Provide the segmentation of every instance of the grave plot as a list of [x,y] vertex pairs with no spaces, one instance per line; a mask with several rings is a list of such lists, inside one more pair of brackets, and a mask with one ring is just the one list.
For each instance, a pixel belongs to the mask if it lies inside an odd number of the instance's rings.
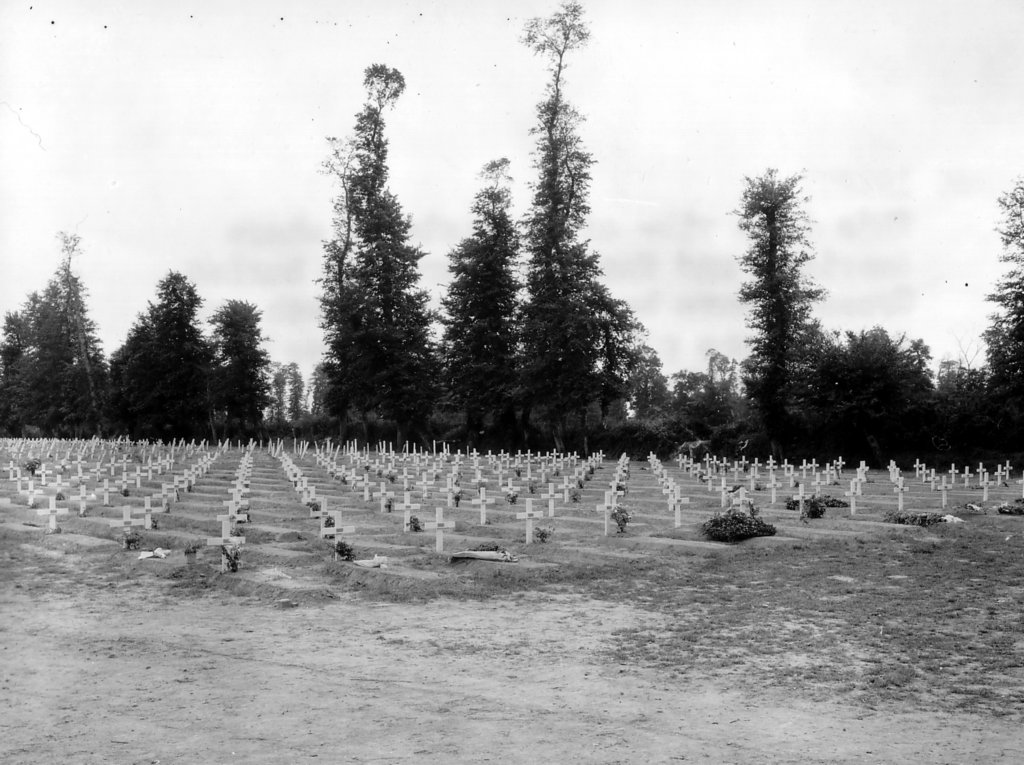
[[[1011,480],[1009,465],[954,468],[943,474],[918,462],[912,475],[892,465],[886,471],[811,461],[798,465],[707,459],[703,462],[585,458],[551,454],[410,454],[319,446],[286,452],[278,443],[263,448],[195,445],[102,452],[96,444],[69,449],[55,468],[40,462],[34,475],[24,474],[25,447],[0,454],[0,520],[40,534],[50,530],[110,541],[135,549],[169,548],[172,566],[195,559],[203,571],[219,566],[244,581],[269,584],[285,589],[323,589],[333,582],[389,580],[454,581],[503,565],[494,561],[517,559],[519,568],[555,571],[562,567],[622,559],[714,555],[730,547],[702,536],[702,525],[715,514],[758,508],[762,519],[776,528],[776,535],[748,540],[750,546],[782,546],[884,535],[926,535],[920,526],[889,523],[891,513],[940,513],[973,504],[979,514],[1020,497],[1024,483]],[[459,551],[495,559],[469,568],[448,566],[448,557]],[[811,511],[828,496],[847,503],[847,507],[829,506],[819,518]]]

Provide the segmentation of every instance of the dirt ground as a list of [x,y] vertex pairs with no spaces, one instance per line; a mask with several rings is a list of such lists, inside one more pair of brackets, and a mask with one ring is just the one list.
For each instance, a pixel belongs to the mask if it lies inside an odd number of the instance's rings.
[[802,696],[788,687],[738,685],[735,673],[657,670],[620,662],[610,650],[618,631],[638,628],[658,634],[665,616],[625,604],[560,593],[521,593],[482,602],[447,599],[382,604],[338,589],[319,599],[285,598],[203,585],[217,573],[198,575],[175,558],[131,563],[128,571],[107,564],[114,553],[81,551],[5,535],[0,544],[0,763],[397,763],[418,762],[593,763],[678,762],[745,763],[975,763],[1024,761],[1024,738],[1014,717],[868,707]]

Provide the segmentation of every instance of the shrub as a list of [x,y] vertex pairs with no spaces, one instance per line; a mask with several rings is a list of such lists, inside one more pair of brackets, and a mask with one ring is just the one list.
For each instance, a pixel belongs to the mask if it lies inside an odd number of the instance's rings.
[[628,524],[632,519],[632,514],[624,507],[618,505],[610,515],[610,517],[616,524],[618,528],[618,533],[625,533]]
[[417,516],[410,516],[408,527],[408,531],[413,532],[419,532],[423,531],[423,527],[421,522]]
[[546,543],[551,536],[554,534],[554,527],[548,527],[544,528],[540,527],[534,527],[533,533],[534,541],[540,543]]
[[310,509],[311,515],[315,514],[320,513],[321,509],[321,505],[319,501],[314,499],[306,502],[306,506]]
[[895,510],[889,510],[884,514],[883,519],[884,522],[902,525],[912,525],[925,527],[944,522],[943,515],[936,513],[911,512]]
[[339,539],[334,542],[333,551],[334,560],[351,561],[355,559],[355,550],[348,542]]
[[701,530],[702,534],[713,541],[732,543],[759,536],[773,536],[776,532],[776,528],[757,517],[757,509],[752,504],[749,514],[738,508],[730,508],[724,513],[718,513],[702,525]]

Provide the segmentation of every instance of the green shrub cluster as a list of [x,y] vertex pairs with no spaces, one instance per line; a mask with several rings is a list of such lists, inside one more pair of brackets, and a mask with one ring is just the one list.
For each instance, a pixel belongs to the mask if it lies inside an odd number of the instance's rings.
[[911,512],[895,510],[889,510],[884,514],[883,518],[884,522],[902,525],[912,525],[925,527],[944,522],[943,515],[936,513]]
[[772,536],[776,534],[776,528],[757,517],[757,509],[752,506],[749,514],[738,508],[731,508],[724,513],[717,514],[702,525],[701,530],[703,535],[714,541],[732,543],[759,536]]

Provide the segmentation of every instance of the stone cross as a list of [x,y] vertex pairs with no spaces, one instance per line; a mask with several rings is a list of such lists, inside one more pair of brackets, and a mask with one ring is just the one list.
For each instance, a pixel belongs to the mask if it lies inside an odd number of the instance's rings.
[[682,505],[690,503],[690,498],[679,496],[680,489],[676,488],[670,496],[668,501],[670,509],[674,512],[674,528],[680,528],[682,524],[682,520],[681,515]]
[[856,512],[856,497],[858,493],[857,489],[858,487],[858,482],[855,478],[850,481],[850,486],[849,491],[845,492],[844,495],[849,498],[850,514],[855,516]]
[[420,510],[422,506],[418,503],[411,503],[411,492],[405,491],[403,501],[399,506],[403,511],[403,532],[409,532],[411,520],[413,510]]
[[802,517],[804,510],[804,502],[805,500],[804,485],[800,484],[798,488],[799,492],[791,498],[798,501],[798,508]]
[[125,504],[122,508],[122,519],[109,521],[110,525],[114,528],[120,528],[127,534],[133,526],[141,526],[145,524],[145,519],[139,518],[137,519],[132,517],[132,507]]
[[[320,537],[323,539],[336,539],[338,535],[345,534],[355,534],[355,526],[342,527],[342,514],[341,510],[323,511],[320,517],[321,524],[320,529]],[[334,522],[332,526],[325,525],[328,518],[333,519]]]
[[480,525],[486,525],[486,520],[487,506],[495,503],[497,501],[493,498],[488,499],[486,495],[486,487],[481,486],[479,490],[479,494],[478,498],[471,501],[469,504],[478,505],[480,509]]
[[766,488],[770,489],[771,495],[770,504],[775,504],[777,500],[777,489],[782,488],[782,483],[775,478],[774,472],[773,470],[769,472],[769,481],[765,484]]
[[554,517],[555,509],[555,501],[558,496],[555,485],[551,482],[548,486],[548,489],[547,493],[539,495],[540,500],[541,499],[547,500],[548,504],[548,517]]
[[60,508],[56,506],[56,497],[52,494],[49,498],[49,508],[38,508],[36,512],[39,516],[48,515],[48,529],[47,533],[56,533],[60,530],[56,519],[60,515],[68,515],[68,508]]
[[910,489],[905,484],[902,476],[900,476],[893,490],[897,495],[897,507],[898,511],[902,512],[904,508],[904,493]]
[[610,518],[611,512],[616,508],[615,499],[615,494],[611,492],[605,492],[605,499],[603,503],[596,506],[596,511],[604,513],[604,535],[609,537],[610,527]]
[[[444,549],[444,543],[443,536],[445,528],[455,530],[455,521],[444,521],[444,507],[435,507],[435,521],[422,524],[425,530],[435,530],[435,552],[442,553]],[[528,503],[532,500],[527,500]]]
[[533,507],[533,499],[529,498],[525,500],[526,509],[525,512],[517,513],[516,516],[517,519],[526,521],[526,535],[525,544],[532,544],[534,535],[534,520],[544,518],[543,511],[536,511]]

